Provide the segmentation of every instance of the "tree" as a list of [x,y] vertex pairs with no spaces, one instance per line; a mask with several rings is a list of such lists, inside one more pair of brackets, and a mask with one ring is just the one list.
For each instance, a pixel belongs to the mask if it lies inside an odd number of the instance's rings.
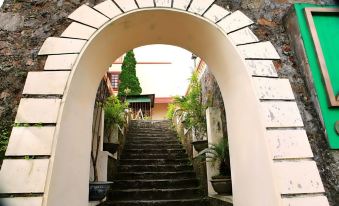
[[133,50],[130,50],[132,51],[127,52],[126,56],[125,56],[123,61],[121,75],[120,73],[119,80],[120,80],[118,93],[118,97],[120,98],[127,95],[140,95],[142,92],[142,88],[140,87],[140,83],[138,78],[136,75],[136,61]]

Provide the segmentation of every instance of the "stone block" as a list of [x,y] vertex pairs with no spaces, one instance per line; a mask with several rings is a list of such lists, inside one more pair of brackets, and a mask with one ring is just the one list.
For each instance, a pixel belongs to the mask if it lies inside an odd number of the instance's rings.
[[251,30],[250,28],[246,27],[244,28],[239,30],[231,33],[228,36],[233,43],[234,45],[245,44],[249,43],[258,42],[259,40],[256,36]]
[[44,70],[71,70],[78,56],[78,54],[63,54],[61,55],[49,55],[45,63]]
[[173,0],[156,0],[154,1],[156,6],[157,7],[171,7],[172,1]]
[[325,192],[318,170],[315,161],[304,161],[300,160],[298,161],[291,161],[275,162],[274,165],[275,169],[277,172],[277,176],[279,185],[279,189],[282,194],[298,194],[317,193],[321,193]]
[[44,191],[48,168],[49,163],[49,159],[35,159],[31,160],[17,159],[12,159],[3,161],[2,169],[0,172],[0,193],[8,194],[15,193],[43,193]]
[[107,17],[112,19],[113,18],[117,16],[122,13],[120,9],[114,4],[112,0],[107,0],[103,2],[95,6],[94,5],[94,10],[95,9],[103,14]]
[[297,106],[296,102],[274,101],[275,102],[270,101],[268,102],[261,102],[262,107],[264,116],[265,123],[266,127],[302,127],[303,125],[302,119]]
[[97,30],[93,28],[76,22],[72,22],[61,35],[61,37],[66,37],[71,38],[88,40]]
[[130,10],[138,9],[137,5],[135,4],[134,0],[115,0],[115,1],[121,9],[125,12],[132,11]]
[[193,0],[190,7],[189,7],[188,11],[201,15],[203,15],[206,10],[214,3],[214,0]]
[[326,196],[320,195],[316,195],[318,196],[308,196],[300,197],[282,198],[282,200],[283,206],[329,206],[328,200],[327,200]]
[[242,56],[243,58],[248,59],[263,59],[274,60],[278,60],[281,58],[280,57],[275,48],[272,44],[271,42],[261,42],[257,43],[249,44],[237,46],[239,52]]
[[53,138],[55,127],[14,127],[11,134],[9,143],[6,152],[6,156],[25,156],[27,155],[32,156],[51,155],[52,146]]
[[272,77],[278,77],[275,67],[272,61],[270,60],[246,60],[247,67],[251,75],[255,76]]
[[267,133],[268,142],[270,143],[270,150],[274,159],[285,159],[292,158],[290,159],[305,158],[312,158],[313,155],[305,130],[268,130]]
[[207,12],[203,15],[210,20],[215,23],[219,21],[223,18],[229,14],[230,14],[230,12],[223,8],[215,4],[213,4],[211,8],[209,8]]
[[137,0],[137,2],[140,8],[153,7],[154,7],[154,1],[152,0]]
[[59,110],[61,101],[61,99],[44,99],[26,98],[22,98],[19,105],[15,121],[17,123],[56,123]]
[[69,18],[76,21],[95,28],[99,28],[109,20],[109,18],[108,18],[97,11],[93,9],[86,5],[82,5],[71,14],[67,17]]
[[187,10],[188,7],[191,1],[192,0],[172,0],[174,1],[173,4],[173,8],[179,9],[182,10]]
[[46,39],[46,40],[43,44],[39,52],[39,55],[44,55],[63,54],[75,54],[80,53],[81,49],[82,49],[86,42],[85,40],[74,39],[62,38],[54,37],[50,37]]
[[255,87],[258,98],[268,100],[268,99],[287,100],[294,100],[294,95],[290,84],[288,79],[269,78],[259,77],[253,77],[252,79]]
[[0,198],[0,205],[3,206],[42,206],[43,197],[16,197],[12,198]]
[[31,94],[52,95],[61,95],[64,93],[66,85],[70,72],[68,71],[48,71],[44,72],[29,72],[26,81],[23,92],[23,94]]
[[235,11],[235,12],[229,15],[224,19],[217,24],[225,31],[223,32],[229,33],[240,29],[248,26],[254,23],[251,19],[249,19],[246,15],[239,11]]

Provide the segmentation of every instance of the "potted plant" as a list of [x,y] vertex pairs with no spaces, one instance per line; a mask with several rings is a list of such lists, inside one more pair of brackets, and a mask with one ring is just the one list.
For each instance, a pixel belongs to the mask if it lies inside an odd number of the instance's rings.
[[117,97],[113,96],[111,96],[105,101],[104,108],[105,113],[104,114],[104,137],[103,150],[106,151],[111,152],[109,153],[114,154],[117,150],[119,146],[118,137],[119,132],[119,128],[121,125],[122,127],[125,122],[124,114],[124,110],[128,107],[127,106],[126,104],[120,102],[120,101]]
[[124,122],[124,113],[125,105],[121,104],[117,97],[113,96],[109,96],[106,100],[97,101],[95,108],[95,119],[93,127],[93,135],[91,155],[91,160],[93,168],[94,177],[93,181],[89,183],[89,201],[99,201],[104,199],[109,189],[112,182],[102,181],[98,181],[98,170],[97,168],[101,138],[100,128],[102,124],[101,119],[103,109],[105,111],[104,116],[104,142],[103,146],[104,151],[108,151],[114,154],[119,146],[118,141],[114,141],[113,133],[118,129],[117,125],[122,125]]
[[193,133],[194,139],[192,143],[196,151],[200,152],[208,146],[206,135],[207,131],[206,118],[206,106],[202,103],[201,85],[199,81],[198,74],[194,71],[190,80],[190,85],[188,94],[184,97],[175,97],[175,101],[183,111],[185,111],[185,119],[183,123],[187,129],[191,129],[192,133]]
[[227,138],[222,138],[221,141],[216,144],[210,144],[210,146],[199,153],[197,157],[206,157],[206,161],[212,162],[211,163],[214,168],[217,164],[218,166],[219,174],[212,177],[212,179],[210,180],[214,190],[219,194],[227,195],[231,195],[232,193],[231,173],[230,168],[230,161],[229,156],[228,143]]

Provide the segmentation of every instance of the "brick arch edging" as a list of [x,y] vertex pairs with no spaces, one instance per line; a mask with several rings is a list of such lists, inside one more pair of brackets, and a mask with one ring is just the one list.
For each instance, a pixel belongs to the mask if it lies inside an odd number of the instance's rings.
[[[271,170],[275,192],[276,205],[311,205],[324,206],[329,204],[324,194],[324,190],[313,156],[294,97],[291,87],[287,79],[279,79],[271,60],[280,59],[271,42],[259,42],[258,38],[252,33],[249,27],[254,23],[240,11],[230,12],[214,4],[214,0],[114,0],[116,1],[107,0],[91,8],[86,5],[81,6],[68,17],[73,21],[60,37],[50,37],[44,43],[39,54],[48,56],[43,72],[29,72],[23,93],[30,97],[21,99],[16,118],[16,123],[29,123],[30,127],[15,127],[12,133],[6,155],[0,175],[0,193],[7,194],[14,194],[15,198],[2,198],[9,205],[53,205],[58,203],[50,203],[46,200],[53,189],[48,184],[53,173],[53,154],[58,133],[59,121],[65,101],[65,94],[75,70],[76,64],[92,37],[102,30],[111,20],[135,11],[146,9],[169,9],[176,10],[205,19],[223,31],[234,45],[245,62],[259,103],[265,130],[264,141],[268,148],[267,158],[271,159]],[[39,156],[39,159],[25,160],[24,156]],[[33,193],[33,197],[20,197]],[[34,125],[43,123],[43,127]],[[258,205],[254,200],[251,205]],[[243,194],[244,199],[249,195]]]

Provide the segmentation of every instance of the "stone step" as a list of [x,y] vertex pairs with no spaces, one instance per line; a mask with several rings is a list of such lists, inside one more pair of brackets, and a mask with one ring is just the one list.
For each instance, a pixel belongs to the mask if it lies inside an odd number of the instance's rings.
[[198,198],[202,195],[201,194],[200,188],[196,187],[192,188],[164,189],[128,189],[110,190],[108,194],[108,200],[154,200],[173,199],[177,199],[194,198],[192,197]]
[[189,171],[171,172],[119,172],[118,174],[118,178],[116,179],[122,180],[126,180],[145,179],[179,179],[196,178],[196,177],[195,173],[191,170],[187,170]]
[[111,188],[128,189],[138,188],[147,189],[153,189],[151,188],[160,189],[169,189],[187,187],[198,187],[199,183],[197,179],[195,178],[189,178],[185,179],[161,179],[155,180],[157,179],[141,180],[137,179],[131,180],[115,180]]
[[182,148],[182,145],[180,143],[172,144],[138,144],[126,143],[125,148],[126,149],[158,149],[178,149]]
[[123,152],[123,153],[120,158],[123,159],[174,159],[187,158],[187,154],[185,153],[181,153],[163,154],[145,154],[147,153],[140,155],[142,154],[136,153],[129,153]]
[[201,198],[191,198],[189,199],[182,199],[162,200],[142,200],[136,201],[132,200],[126,201],[110,201],[100,204],[100,206],[208,206],[207,201]]
[[137,154],[141,155],[148,154],[161,154],[165,155],[178,154],[186,154],[186,153],[185,149],[181,148],[177,149],[137,149],[133,148],[129,149],[124,148],[123,154]]
[[163,172],[167,172],[184,171],[191,170],[193,169],[192,165],[182,164],[169,164],[167,165],[120,165],[118,169],[121,172]]
[[177,164],[189,164],[189,162],[188,158],[176,159],[124,159],[120,158],[120,165],[160,165]]
[[166,139],[160,138],[144,139],[130,138],[126,140],[126,144],[180,144],[178,140],[173,138]]
[[156,136],[159,137],[176,136],[176,133],[172,132],[165,131],[153,132],[148,132],[136,131],[132,131],[134,132],[129,132],[127,133],[127,137],[139,136],[152,137]]

